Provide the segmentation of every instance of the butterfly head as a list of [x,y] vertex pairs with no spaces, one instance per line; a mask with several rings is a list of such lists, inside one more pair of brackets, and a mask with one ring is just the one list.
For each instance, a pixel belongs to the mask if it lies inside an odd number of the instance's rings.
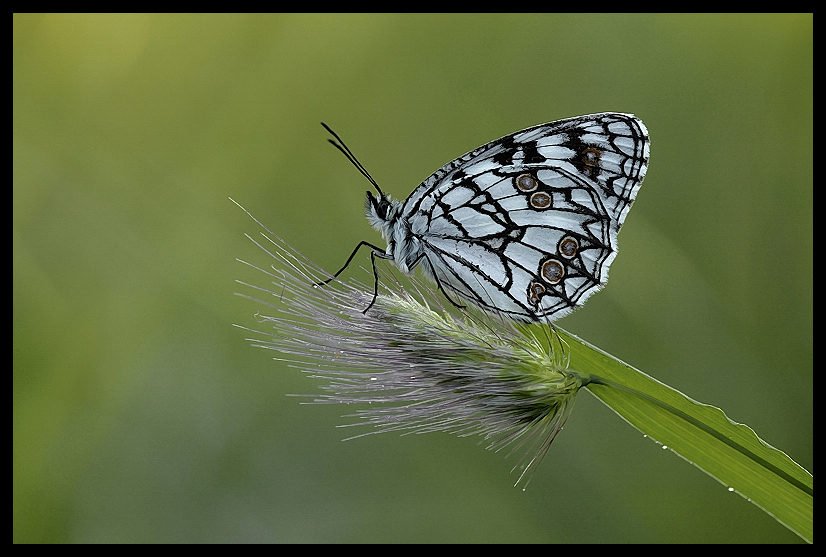
[[375,196],[372,192],[367,191],[366,196],[366,217],[372,226],[382,232],[387,228],[392,227],[393,223],[397,220],[400,208],[399,202],[393,200],[388,196],[379,191],[379,195]]

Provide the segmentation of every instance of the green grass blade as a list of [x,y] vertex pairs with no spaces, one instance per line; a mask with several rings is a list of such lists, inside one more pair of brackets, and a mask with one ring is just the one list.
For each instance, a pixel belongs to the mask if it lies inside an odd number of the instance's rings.
[[570,371],[581,374],[587,389],[634,427],[665,446],[758,506],[808,542],[813,543],[813,476],[781,451],[765,443],[748,426],[733,422],[718,408],[700,403],[558,328],[559,335],[571,345]]

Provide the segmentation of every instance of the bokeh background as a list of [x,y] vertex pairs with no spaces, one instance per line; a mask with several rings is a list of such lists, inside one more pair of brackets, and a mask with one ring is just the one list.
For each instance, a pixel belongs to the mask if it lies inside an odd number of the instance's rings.
[[797,537],[759,509],[678,457],[642,436],[586,392],[526,491],[513,488],[512,459],[486,451],[474,439],[438,434],[401,437],[390,433],[341,443],[344,408],[301,405],[290,393],[318,393],[318,383],[248,344],[233,323],[254,325],[255,304],[233,295],[245,271],[235,257],[267,263],[243,235],[257,226],[227,198],[231,196],[307,256],[328,269],[337,269],[359,240],[382,241],[362,217],[366,182],[328,142],[320,120],[334,127],[388,193],[403,198],[440,165],[492,139],[538,123],[600,111],[632,112],[644,119],[652,139],[650,170],[620,236],[620,250],[607,288],[559,325],[695,399],[718,406],[812,472],[813,15],[238,15],[14,15],[13,25],[13,540],[17,542],[797,542]]

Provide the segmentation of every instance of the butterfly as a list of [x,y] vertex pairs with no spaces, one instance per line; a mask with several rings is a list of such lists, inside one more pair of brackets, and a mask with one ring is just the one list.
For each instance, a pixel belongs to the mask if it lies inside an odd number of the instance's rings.
[[531,127],[490,142],[442,166],[422,183],[403,202],[387,196],[332,129],[322,124],[335,138],[330,140],[372,184],[379,195],[367,191],[366,219],[387,240],[386,250],[363,240],[356,247],[343,267],[325,283],[343,273],[361,247],[370,247],[375,283],[374,297],[365,312],[375,303],[378,290],[377,258],[391,260],[402,272],[411,273],[420,266],[456,307],[464,307],[461,302],[523,322],[555,320],[573,311],[606,284],[609,268],[617,253],[617,236],[645,176],[650,152],[649,133],[641,120],[629,114],[607,112],[564,119]]

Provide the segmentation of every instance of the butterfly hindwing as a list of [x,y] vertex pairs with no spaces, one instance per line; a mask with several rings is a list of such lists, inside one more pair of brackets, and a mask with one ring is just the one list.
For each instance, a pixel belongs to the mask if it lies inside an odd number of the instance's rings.
[[411,240],[421,243],[415,251],[427,259],[426,272],[435,274],[442,287],[475,305],[525,320],[561,317],[580,305],[605,284],[609,267],[616,254],[616,237],[647,169],[649,146],[646,129],[638,119],[630,115],[607,113],[569,119],[530,128],[487,144],[443,166],[414,191],[404,204],[401,216],[409,226]]

